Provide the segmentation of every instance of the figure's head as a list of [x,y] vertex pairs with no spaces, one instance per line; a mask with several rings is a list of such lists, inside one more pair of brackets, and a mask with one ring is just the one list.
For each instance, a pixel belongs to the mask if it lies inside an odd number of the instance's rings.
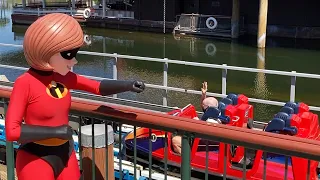
[[208,108],[209,106],[212,107],[218,107],[218,100],[216,98],[212,97],[208,97],[204,99],[202,103],[202,109],[204,110]]
[[49,71],[53,70],[63,75],[67,74],[70,70],[77,62],[75,56],[79,49],[84,43],[83,32],[78,22],[72,17],[68,15],[60,13],[53,13],[44,16],[36,20],[27,30],[25,34],[23,46],[26,59],[29,65],[34,68],[40,70]]

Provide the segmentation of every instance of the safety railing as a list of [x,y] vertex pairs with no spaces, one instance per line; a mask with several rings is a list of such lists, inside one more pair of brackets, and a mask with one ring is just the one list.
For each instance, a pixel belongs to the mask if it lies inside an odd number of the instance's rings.
[[[245,72],[258,73],[270,74],[274,75],[287,76],[291,79],[290,87],[290,101],[295,101],[296,83],[296,79],[299,78],[320,79],[320,75],[317,74],[301,73],[294,71],[289,72],[285,71],[272,70],[252,68],[232,66],[225,64],[220,65],[216,64],[201,63],[185,61],[168,59],[169,58],[158,58],[135,56],[127,55],[123,55],[115,53],[106,53],[83,51],[79,51],[79,54],[95,56],[108,57],[114,58],[115,63],[113,63],[113,79],[117,79],[117,62],[119,58],[133,60],[143,61],[158,62],[163,63],[163,80],[162,85],[152,84],[146,83],[146,87],[150,88],[161,89],[167,91],[173,91],[201,95],[201,91],[197,90],[174,87],[168,86],[168,78],[169,64],[175,64],[187,66],[199,67],[217,69],[221,69],[221,83],[222,81],[221,93],[216,93],[208,92],[207,95],[217,97],[226,97],[227,91],[227,78],[228,70]],[[251,98],[249,96],[249,101],[254,103],[258,103],[279,106],[283,106],[286,102],[275,101],[263,99]],[[9,65],[1,65],[0,63],[0,68],[4,68],[20,70],[27,70],[27,68],[11,66]],[[0,43],[0,46],[19,47],[20,49],[23,45],[19,45]],[[104,78],[92,76],[85,76],[92,79],[99,80],[107,79],[109,78]],[[167,106],[167,98],[166,93],[164,93],[163,100],[163,106]],[[320,107],[316,106],[310,106],[310,110],[320,111]],[[258,56],[262,56],[259,53],[258,51]]]
[[[202,176],[197,179],[211,179],[216,176],[222,176],[223,179],[232,178],[231,174],[244,179],[254,175],[261,179],[270,179],[274,178],[272,172],[283,170],[281,176],[285,179],[310,179],[315,179],[315,172],[310,171],[310,167],[314,166],[315,161],[320,161],[320,142],[318,141],[271,133],[243,128],[211,123],[173,116],[151,111],[94,100],[72,97],[71,113],[74,118],[78,118],[79,126],[79,136],[78,138],[81,145],[81,129],[84,118],[90,118],[92,123],[92,134],[95,134],[94,123],[104,124],[106,128],[109,124],[119,127],[119,150],[115,161],[119,162],[118,173],[115,174],[118,179],[129,179],[122,163],[130,159],[133,163],[133,169],[131,172],[133,179],[161,179],[154,176],[154,170],[162,171],[162,179],[169,179],[169,175],[175,175],[182,179],[189,179],[193,176]],[[231,148],[230,144],[240,147],[245,147],[243,160],[250,157],[254,159],[255,165],[251,166],[245,162],[236,164],[231,164]],[[8,180],[14,180],[14,150],[11,142],[6,142],[6,150],[7,176]],[[7,109],[8,101],[13,87],[0,85],[0,97],[5,109]],[[172,135],[181,136],[182,142],[182,147],[181,156],[174,153],[172,149]],[[94,166],[95,155],[92,149],[92,179],[95,179],[102,174],[108,177],[108,173],[114,173],[107,171],[103,172]],[[294,163],[292,156],[306,159],[300,159],[299,168],[306,172],[298,175],[293,173]],[[279,167],[274,165],[275,164],[270,157],[275,154],[282,155],[286,158]],[[132,125],[133,129],[130,136],[126,134],[122,135],[122,124]],[[84,171],[88,171],[88,169],[83,169],[82,154],[83,149],[81,146],[79,152],[80,168]],[[105,167],[108,167],[109,153],[106,147]],[[191,175],[191,170],[203,172],[201,174]],[[168,170],[175,167],[179,170],[177,174]],[[143,171],[137,171],[138,167],[146,169]],[[108,139],[108,133],[105,133],[105,139]],[[212,144],[212,142],[220,142],[220,144]],[[144,163],[141,166],[138,162]],[[147,171],[147,178],[144,175]],[[264,150],[262,154],[259,150]],[[142,151],[146,149],[150,151]],[[275,167],[279,169],[271,169]],[[94,138],[92,142],[94,145]]]
[[[215,125],[183,118],[174,117],[135,108],[104,103],[96,97],[92,100],[80,99],[84,97],[92,99],[94,96],[83,93],[78,93],[77,98],[73,97],[72,110],[72,115],[78,118],[82,119],[86,117],[93,119],[97,119],[98,122],[107,124],[116,123],[119,128],[119,134],[122,134],[122,125],[127,124],[135,126],[133,127],[134,138],[137,132],[136,127],[144,127],[149,129],[149,149],[151,149],[155,139],[151,129],[163,130],[164,142],[163,161],[159,162],[165,177],[172,172],[167,172],[167,168],[173,166],[178,166],[172,159],[174,154],[170,145],[172,133],[182,135],[182,148],[181,161],[178,165],[181,169],[180,173],[175,173],[175,175],[180,174],[182,179],[188,179],[190,176],[190,169],[202,171],[205,175],[204,179],[208,179],[211,174],[217,174],[226,178],[230,170],[228,163],[228,152],[223,143],[229,143],[245,147],[248,149],[262,149],[265,151],[263,155],[263,179],[267,178],[268,167],[265,165],[269,156],[266,151],[278,154],[285,154],[284,171],[284,179],[292,177],[292,174],[288,174],[292,168],[290,165],[291,161],[289,156],[295,156],[309,159],[307,162],[309,167],[313,160],[319,161],[319,141],[307,140],[295,137],[285,136],[221,125]],[[293,102],[295,98],[295,91],[296,77],[320,79],[320,75],[303,73],[278,71],[250,68],[230,66],[225,64],[221,65],[191,62],[175,60],[124,55],[115,54],[80,51],[80,54],[108,57],[113,57],[116,62],[119,58],[159,62],[164,63],[163,80],[163,85],[145,84],[149,88],[154,88],[196,94],[201,94],[200,91],[173,87],[169,87],[167,83],[168,63],[201,67],[222,69],[222,93],[208,93],[208,95],[219,97],[226,97],[227,90],[226,86],[227,78],[227,71],[231,70],[288,76],[291,78],[290,99]],[[206,139],[201,146],[205,148],[205,159],[200,163],[205,163],[200,167],[206,167],[199,170],[199,166],[189,165],[197,148],[190,144],[190,139],[202,138]],[[208,158],[212,147],[206,140],[218,141],[222,143],[218,148],[223,153],[219,158],[219,162],[217,168],[221,170],[214,171],[212,163]],[[6,142],[8,175],[8,179],[13,179],[14,157],[14,149],[12,143]],[[153,158],[154,154],[148,153],[147,157],[150,164],[143,167],[147,169],[138,172],[134,171],[132,176],[137,177],[147,173],[150,179],[154,168],[153,163],[158,158]],[[6,109],[10,92],[10,87],[5,86],[1,86],[0,91],[0,97],[4,98],[4,108]],[[249,98],[249,101],[259,103],[282,106],[284,102],[271,101],[261,99]],[[124,146],[119,146],[118,162],[120,162],[118,176],[124,178],[125,176],[121,165]],[[0,68],[7,68],[21,70],[26,70],[27,68],[4,65],[0,65]],[[248,168],[243,162],[242,167],[238,167],[245,177]],[[113,79],[117,79],[117,68],[115,63],[113,67]],[[137,160],[136,156],[138,152],[135,145],[133,155],[134,162]],[[0,44],[4,46],[19,47],[22,45]],[[163,100],[163,106],[167,108],[166,99],[164,95]],[[81,134],[81,126],[83,122],[79,120],[79,134]],[[105,78],[86,76],[93,79],[101,80]],[[311,107],[311,110],[319,111],[320,107]],[[310,177],[309,169],[305,173],[306,178]],[[122,142],[124,137],[119,136],[119,142]],[[81,164],[81,146],[80,148],[80,166]],[[134,169],[138,167],[136,163],[134,163]],[[244,153],[244,160],[248,153]],[[81,138],[79,135],[79,141],[81,145]],[[137,143],[135,137],[133,144]]]

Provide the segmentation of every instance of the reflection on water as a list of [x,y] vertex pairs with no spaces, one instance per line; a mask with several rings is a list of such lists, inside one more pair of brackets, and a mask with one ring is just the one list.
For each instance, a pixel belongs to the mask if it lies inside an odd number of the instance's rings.
[[0,28],[5,26],[10,22],[10,18],[9,20],[8,16],[6,16],[6,11],[9,7],[9,5],[8,1],[0,0]]
[[[260,73],[256,73],[255,83],[254,87],[254,91],[255,97],[259,98],[260,99],[269,99],[269,97],[271,94],[268,90],[267,82],[265,73],[259,72]],[[269,117],[267,116],[271,113],[270,109],[270,105],[262,104],[257,104],[255,107],[255,111],[259,113],[261,117]],[[265,49],[258,49],[257,52],[257,68],[260,69],[265,69],[265,60],[266,62],[265,55]]]
[[[236,66],[292,71],[314,73],[319,73],[318,68],[320,64],[318,58],[320,54],[317,50],[268,47],[266,51],[258,50],[247,43],[248,39],[231,42],[227,40],[218,40],[195,37],[178,37],[171,34],[164,35],[160,34],[112,30],[106,29],[84,28],[86,46],[82,50],[98,52],[114,53],[150,57],[166,58],[179,60],[217,64],[226,64]],[[74,68],[75,72],[87,75],[121,79],[139,79],[152,84],[165,85],[163,79],[164,64],[155,62],[139,61],[118,58],[117,63],[113,58],[96,56],[80,55],[77,57],[78,63]],[[250,73],[235,71],[228,71],[227,80],[227,93],[242,93],[250,97],[272,100],[283,101],[289,101],[290,77],[282,77],[260,73]],[[221,93],[221,70],[208,68],[194,67],[184,65],[168,64],[167,85],[173,87],[200,90],[202,81],[208,81],[209,92]],[[163,98],[163,90],[148,89],[142,94],[125,93],[119,94],[118,97],[171,106],[183,107],[191,102],[199,109],[200,96],[178,92],[168,91],[167,98]],[[320,105],[320,98],[317,94],[320,84],[318,80],[305,80],[297,79],[296,99],[312,105]],[[0,43],[22,44],[26,26],[12,26],[10,22],[0,28]],[[28,67],[21,48],[0,47],[0,64],[5,64]],[[254,104],[255,119],[262,120],[269,120],[274,112],[278,111],[280,107],[258,104]],[[1,74],[6,74],[11,82],[23,72],[4,69],[0,69]],[[6,9],[3,17],[10,18],[11,10]],[[303,87],[303,91],[298,90]],[[311,82],[313,86],[309,87]]]

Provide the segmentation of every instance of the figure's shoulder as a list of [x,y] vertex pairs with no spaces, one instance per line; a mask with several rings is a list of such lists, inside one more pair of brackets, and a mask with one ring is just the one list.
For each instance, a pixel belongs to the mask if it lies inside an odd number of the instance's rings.
[[76,74],[72,72],[69,72],[65,75],[64,76],[58,73],[55,73],[55,75],[56,81],[57,81],[64,84],[66,86],[68,87],[66,88],[70,88],[69,89],[73,87],[77,80],[77,74]]
[[70,71],[71,72],[69,72],[64,76],[64,80],[68,82],[69,83],[73,84],[74,85],[77,83],[81,82],[85,79],[87,78],[85,77],[84,76]]
[[70,71],[64,76],[67,78],[75,78],[78,74],[71,71]]
[[28,85],[30,82],[30,80],[32,76],[27,72],[24,73],[17,78],[14,83],[16,85],[14,86],[18,86],[23,85],[21,86]]

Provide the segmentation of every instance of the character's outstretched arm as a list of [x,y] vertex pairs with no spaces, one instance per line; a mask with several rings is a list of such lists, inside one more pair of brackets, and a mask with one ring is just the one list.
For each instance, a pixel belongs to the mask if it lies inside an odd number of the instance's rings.
[[35,141],[42,140],[50,138],[71,139],[73,134],[72,128],[67,125],[57,127],[53,127],[30,125],[22,124],[22,120],[24,116],[26,108],[27,108],[29,100],[29,83],[27,77],[22,77],[24,78],[19,77],[15,82],[12,93],[10,97],[9,105],[8,110],[6,114],[5,124],[6,138],[9,141],[18,141],[21,143],[33,142]]
[[145,86],[143,82],[139,81],[132,81],[114,80],[104,80],[100,82],[99,90],[100,94],[105,96],[108,95],[115,94],[123,92],[130,91],[139,93],[143,91],[145,88]]
[[70,81],[72,81],[72,89],[84,90],[85,91],[105,96],[129,91],[140,93],[146,88],[145,87],[144,83],[140,81],[134,81],[136,80],[131,81],[115,80],[103,80],[100,82],[86,78],[86,77],[76,74],[70,72],[70,77],[71,77]]

